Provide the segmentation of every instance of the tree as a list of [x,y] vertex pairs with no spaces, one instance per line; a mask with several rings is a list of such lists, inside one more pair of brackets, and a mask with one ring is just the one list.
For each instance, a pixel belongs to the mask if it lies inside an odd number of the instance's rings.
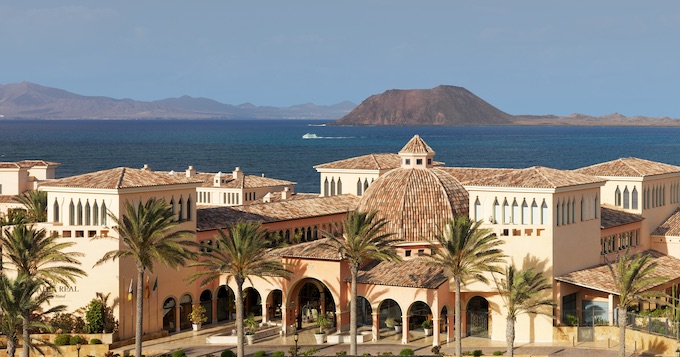
[[47,222],[47,192],[40,190],[30,190],[14,197],[15,199],[24,205],[27,211],[26,216],[27,222],[31,223],[40,222]]
[[7,213],[4,216],[0,217],[0,227],[9,226],[27,223],[26,212],[22,209],[9,209]]
[[475,222],[464,216],[456,216],[445,225],[440,233],[436,235],[435,241],[431,242],[432,255],[428,258],[433,265],[442,267],[447,275],[454,280],[455,290],[455,325],[456,355],[460,357],[462,348],[461,318],[461,285],[472,279],[487,283],[489,282],[484,272],[498,272],[496,264],[501,263],[504,256],[501,250],[496,248],[503,243],[489,229],[480,229],[481,221]]
[[337,237],[328,233],[323,234],[330,239],[329,245],[336,249],[342,258],[348,261],[351,278],[350,319],[350,355],[357,355],[357,278],[360,266],[367,260],[377,260],[398,261],[401,259],[393,245],[399,241],[394,237],[394,233],[384,232],[387,222],[384,218],[376,219],[376,212],[369,213],[356,211],[350,213],[342,225],[342,234]]
[[201,244],[202,253],[199,262],[189,265],[199,269],[189,276],[189,282],[194,282],[200,280],[200,284],[204,285],[216,280],[225,275],[228,283],[233,279],[237,287],[235,292],[237,339],[237,357],[244,357],[244,322],[243,285],[246,280],[251,281],[251,277],[259,277],[266,281],[273,276],[288,278],[293,275],[279,259],[268,255],[269,249],[265,231],[261,229],[261,225],[250,222],[240,222],[227,228],[227,233],[220,229],[213,245]]
[[517,316],[524,313],[541,314],[549,315],[550,313],[541,310],[540,307],[556,305],[554,300],[542,298],[546,290],[550,290],[552,286],[541,271],[537,271],[532,268],[524,270],[517,271],[513,265],[508,265],[502,275],[505,277],[498,280],[494,277],[498,293],[503,300],[506,310],[506,331],[507,355],[511,357],[514,356],[515,324]]
[[145,271],[153,272],[155,263],[159,263],[172,268],[185,264],[187,259],[193,259],[196,255],[190,248],[196,244],[192,241],[183,239],[194,233],[186,230],[174,230],[180,223],[174,220],[175,218],[171,208],[163,199],[151,198],[145,202],[136,204],[126,201],[123,206],[123,213],[120,219],[109,211],[109,215],[114,225],[112,229],[117,232],[118,238],[121,244],[121,248],[107,252],[94,266],[100,265],[110,261],[127,258],[133,261],[137,270],[136,322],[135,345],[135,356],[142,356],[143,310],[143,284]]
[[656,276],[654,273],[658,263],[650,261],[652,256],[639,253],[632,255],[632,257],[627,249],[625,254],[619,257],[617,261],[613,262],[609,261],[605,255],[605,260],[609,269],[616,291],[619,296],[619,301],[617,306],[618,314],[619,336],[619,346],[618,353],[619,357],[625,357],[625,339],[627,316],[627,308],[640,300],[649,300],[654,297],[663,296],[663,293],[647,291],[646,290],[665,281],[663,277]]
[[34,344],[30,337],[29,330],[33,328],[43,328],[51,331],[51,327],[47,324],[39,322],[41,317],[50,314],[64,311],[66,307],[62,305],[58,305],[46,310],[42,308],[54,297],[52,290],[48,288],[44,281],[19,274],[15,280],[3,274],[0,274],[0,308],[3,312],[0,327],[7,340],[7,353],[9,357],[14,357],[19,337],[19,331],[22,331],[21,336],[23,343],[23,356],[29,355],[30,350],[36,350],[44,355],[40,345],[46,345],[56,349],[55,345],[47,344],[42,340],[38,338],[38,344]]
[[[2,237],[0,237],[0,246],[2,246],[2,259],[3,265],[9,262],[8,270],[16,270],[18,276],[22,276],[29,280],[33,280],[48,287],[53,288],[58,284],[68,285],[75,282],[77,277],[86,276],[86,272],[79,268],[80,263],[77,257],[84,255],[80,253],[63,251],[76,244],[72,242],[59,242],[57,236],[47,235],[44,229],[36,230],[31,226],[20,224],[12,227],[4,228]],[[29,341],[29,328],[31,324],[31,313],[26,313],[23,317],[23,329],[24,341]],[[24,348],[22,353],[24,357],[29,357],[29,349]]]

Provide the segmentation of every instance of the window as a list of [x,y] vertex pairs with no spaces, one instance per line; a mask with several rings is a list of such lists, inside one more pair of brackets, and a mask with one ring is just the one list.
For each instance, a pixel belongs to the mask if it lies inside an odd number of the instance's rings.
[[540,221],[541,223],[540,216],[540,212],[538,208],[538,206],[535,200],[535,198],[532,202],[531,208],[532,212],[532,224],[537,225],[535,224],[539,224]]
[[329,183],[327,179],[327,177],[324,181],[323,192],[323,196],[328,196],[329,194]]
[[340,195],[342,194],[342,183],[340,178],[339,177],[337,184],[337,194]]
[[624,189],[623,194],[623,207],[624,209],[628,209],[630,206],[630,193],[627,187],[627,185]]
[[173,196],[170,201],[170,204],[173,217],[174,216],[176,215],[176,210],[174,198]]
[[57,203],[56,197],[53,206],[53,220],[55,223],[60,221],[59,206],[58,201]]
[[83,207],[81,202],[79,201],[78,205],[77,206],[77,225],[82,225],[83,223]]
[[475,213],[475,221],[479,221],[483,219],[482,213],[482,207],[478,197],[477,196],[475,203],[475,210],[474,215]]
[[190,195],[187,199],[187,203],[186,208],[187,209],[186,218],[189,221],[193,220],[192,219],[192,202],[191,197]]
[[184,205],[182,197],[180,196],[179,200],[179,204],[178,219],[180,221],[184,219]]
[[334,178],[333,177],[330,183],[330,187],[331,191],[330,195],[333,196],[337,195],[336,194],[336,186]]
[[497,199],[494,199],[493,208],[493,223],[497,223],[500,221],[501,217],[501,208]]
[[526,225],[530,224],[530,214],[528,205],[526,201],[527,200],[523,200],[522,207],[522,224]]
[[580,220],[583,221],[584,221],[585,216],[583,215],[585,214],[584,210],[585,208],[584,203],[584,199],[585,198],[581,197],[580,204]]
[[418,166],[422,165],[423,162],[422,159],[416,159],[416,165],[420,165]]
[[512,213],[511,209],[510,211],[510,206],[506,199],[505,201],[504,199],[503,210],[503,218],[504,216],[503,222],[504,224],[508,224],[511,223]]
[[427,164],[430,165],[432,164],[432,159],[430,158],[427,159]]
[[359,178],[356,185],[356,191],[357,196],[361,196],[362,194],[362,186],[361,179]]
[[617,185],[614,195],[615,206],[621,206],[621,192],[618,186]]
[[366,189],[368,189],[369,185],[369,183],[367,179],[367,177],[364,182],[364,187],[363,185],[364,190],[363,190],[365,193]]
[[106,226],[107,224],[107,220],[108,212],[105,203],[102,203],[101,212],[101,225]]
[[84,215],[85,213],[85,225],[91,225],[91,208],[89,202],[90,201],[86,201],[85,210]]
[[631,208],[634,209],[638,209],[638,192],[635,186],[633,188],[631,196]]
[[520,218],[521,215],[519,206],[516,200],[514,199],[513,198],[512,209],[512,223],[515,224],[520,224]]
[[411,255],[411,250],[406,250],[405,253],[405,257],[410,257]]
[[411,164],[410,159],[404,159],[404,164],[408,166],[409,165]]
[[549,218],[548,208],[547,204],[544,198],[541,208],[541,220],[540,224],[546,224],[546,220],[548,216]]
[[93,223],[95,226],[99,225],[99,208],[97,203],[95,200],[92,211]]

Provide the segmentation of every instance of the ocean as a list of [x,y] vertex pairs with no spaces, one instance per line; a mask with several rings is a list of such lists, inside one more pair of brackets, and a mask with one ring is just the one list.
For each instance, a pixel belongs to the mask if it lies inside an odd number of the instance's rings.
[[[319,177],[314,165],[370,153],[397,153],[414,134],[419,134],[436,152],[435,160],[443,162],[448,166],[518,168],[538,165],[561,169],[572,169],[623,157],[636,157],[680,166],[680,128],[638,127],[532,127],[510,126],[486,127],[348,127],[320,126],[327,121],[301,120],[147,120],[113,121],[88,120],[68,121],[43,120],[27,121],[0,120],[0,161],[16,161],[26,159],[40,159],[59,162],[58,178],[121,166],[141,168],[146,163],[154,170],[183,171],[190,165],[203,172],[231,172],[237,165],[247,174],[268,176],[297,182],[297,192],[319,192]],[[305,133],[316,134],[316,139],[302,139]]]

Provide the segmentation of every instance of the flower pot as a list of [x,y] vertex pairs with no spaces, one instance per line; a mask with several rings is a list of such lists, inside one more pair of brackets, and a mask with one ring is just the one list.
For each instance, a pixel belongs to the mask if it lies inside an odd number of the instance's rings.
[[432,329],[430,328],[424,328],[425,337],[426,336],[430,336],[432,333]]
[[193,331],[197,331],[200,330],[201,326],[201,323],[193,323],[192,325]]
[[252,345],[254,342],[254,334],[247,334],[246,336],[246,340],[248,345]]
[[400,333],[402,332],[402,326],[400,325],[396,325],[394,326],[395,332]]
[[324,342],[324,340],[325,334],[321,333],[315,333],[314,335],[316,342],[316,344],[323,344]]

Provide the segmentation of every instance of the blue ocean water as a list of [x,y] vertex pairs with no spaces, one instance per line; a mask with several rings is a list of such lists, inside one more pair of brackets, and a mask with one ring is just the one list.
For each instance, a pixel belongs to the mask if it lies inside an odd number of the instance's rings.
[[[274,120],[159,120],[103,121],[94,120],[64,121],[38,120],[34,121],[0,121],[0,161],[16,161],[26,159],[42,159],[61,163],[56,175],[62,177],[121,166],[138,167],[148,163],[153,170],[182,171],[190,165],[203,172],[231,172],[237,165],[248,174],[260,175],[296,181],[298,192],[319,192],[318,175],[312,166],[323,163],[369,153],[396,153],[415,134],[419,134],[437,152],[435,159],[449,166],[518,168],[538,165],[561,169],[572,169],[622,157],[637,157],[680,166],[680,128],[596,127],[353,127],[318,126],[326,121]],[[318,139],[302,139],[305,133],[317,134]]]

